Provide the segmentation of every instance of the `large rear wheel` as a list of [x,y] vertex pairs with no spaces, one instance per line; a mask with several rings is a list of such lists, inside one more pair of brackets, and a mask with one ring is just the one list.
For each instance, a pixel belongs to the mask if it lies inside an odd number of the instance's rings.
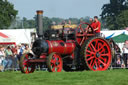
[[100,37],[93,37],[93,38],[86,40],[81,49],[81,57],[85,58],[84,59],[86,70],[90,70],[88,69],[95,71],[102,71],[107,70],[111,63],[112,56],[111,51],[111,49],[107,41],[104,39]]

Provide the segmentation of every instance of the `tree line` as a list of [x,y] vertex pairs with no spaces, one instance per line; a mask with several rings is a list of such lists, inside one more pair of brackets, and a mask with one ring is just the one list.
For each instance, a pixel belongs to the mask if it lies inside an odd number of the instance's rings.
[[105,24],[104,26],[109,29],[111,30],[115,30],[126,29],[124,28],[128,27],[128,0],[110,0],[110,3],[104,4],[102,8],[101,18],[104,23],[105,21],[104,25]]
[[[128,27],[128,0],[110,0],[110,2],[106,4],[103,5],[101,9],[102,11],[100,16],[101,16],[100,20],[102,24],[102,29],[117,30],[122,29],[126,29],[124,28]],[[32,18],[34,19],[28,19],[24,17],[22,19],[19,17],[17,17],[18,12],[19,11],[14,9],[14,5],[6,0],[1,0],[0,3],[0,29],[19,29],[24,28],[22,29],[31,28],[29,29],[34,28],[36,28],[37,23],[36,22],[36,15]],[[80,24],[81,21],[88,22],[90,17],[88,16],[83,17],[79,18],[70,18],[66,19],[53,17],[54,18],[50,18],[46,16],[43,17],[43,22],[44,30],[50,29],[51,25],[56,24],[62,24],[63,21],[66,21],[68,24],[68,21],[71,21],[72,24],[78,24],[76,25]]]

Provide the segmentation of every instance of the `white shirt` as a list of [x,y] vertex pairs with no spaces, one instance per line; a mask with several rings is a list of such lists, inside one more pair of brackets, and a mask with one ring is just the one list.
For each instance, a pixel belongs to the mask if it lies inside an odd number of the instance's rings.
[[123,51],[123,53],[128,53],[128,44],[124,44]]

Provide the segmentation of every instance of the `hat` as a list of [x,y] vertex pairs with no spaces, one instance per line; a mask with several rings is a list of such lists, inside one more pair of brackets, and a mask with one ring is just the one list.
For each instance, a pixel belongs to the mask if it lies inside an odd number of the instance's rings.
[[98,16],[95,16],[93,17],[98,19]]

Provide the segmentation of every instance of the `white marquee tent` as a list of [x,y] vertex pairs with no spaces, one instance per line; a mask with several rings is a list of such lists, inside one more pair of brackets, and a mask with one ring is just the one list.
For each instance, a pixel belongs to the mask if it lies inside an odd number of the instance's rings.
[[[1,32],[7,35],[8,37],[12,37],[10,39],[12,40],[10,41],[16,42],[16,44],[26,43],[29,44],[31,43],[31,32],[35,32],[35,29],[10,29],[6,30],[0,30],[0,32]],[[1,43],[3,41],[1,40],[0,40]]]

